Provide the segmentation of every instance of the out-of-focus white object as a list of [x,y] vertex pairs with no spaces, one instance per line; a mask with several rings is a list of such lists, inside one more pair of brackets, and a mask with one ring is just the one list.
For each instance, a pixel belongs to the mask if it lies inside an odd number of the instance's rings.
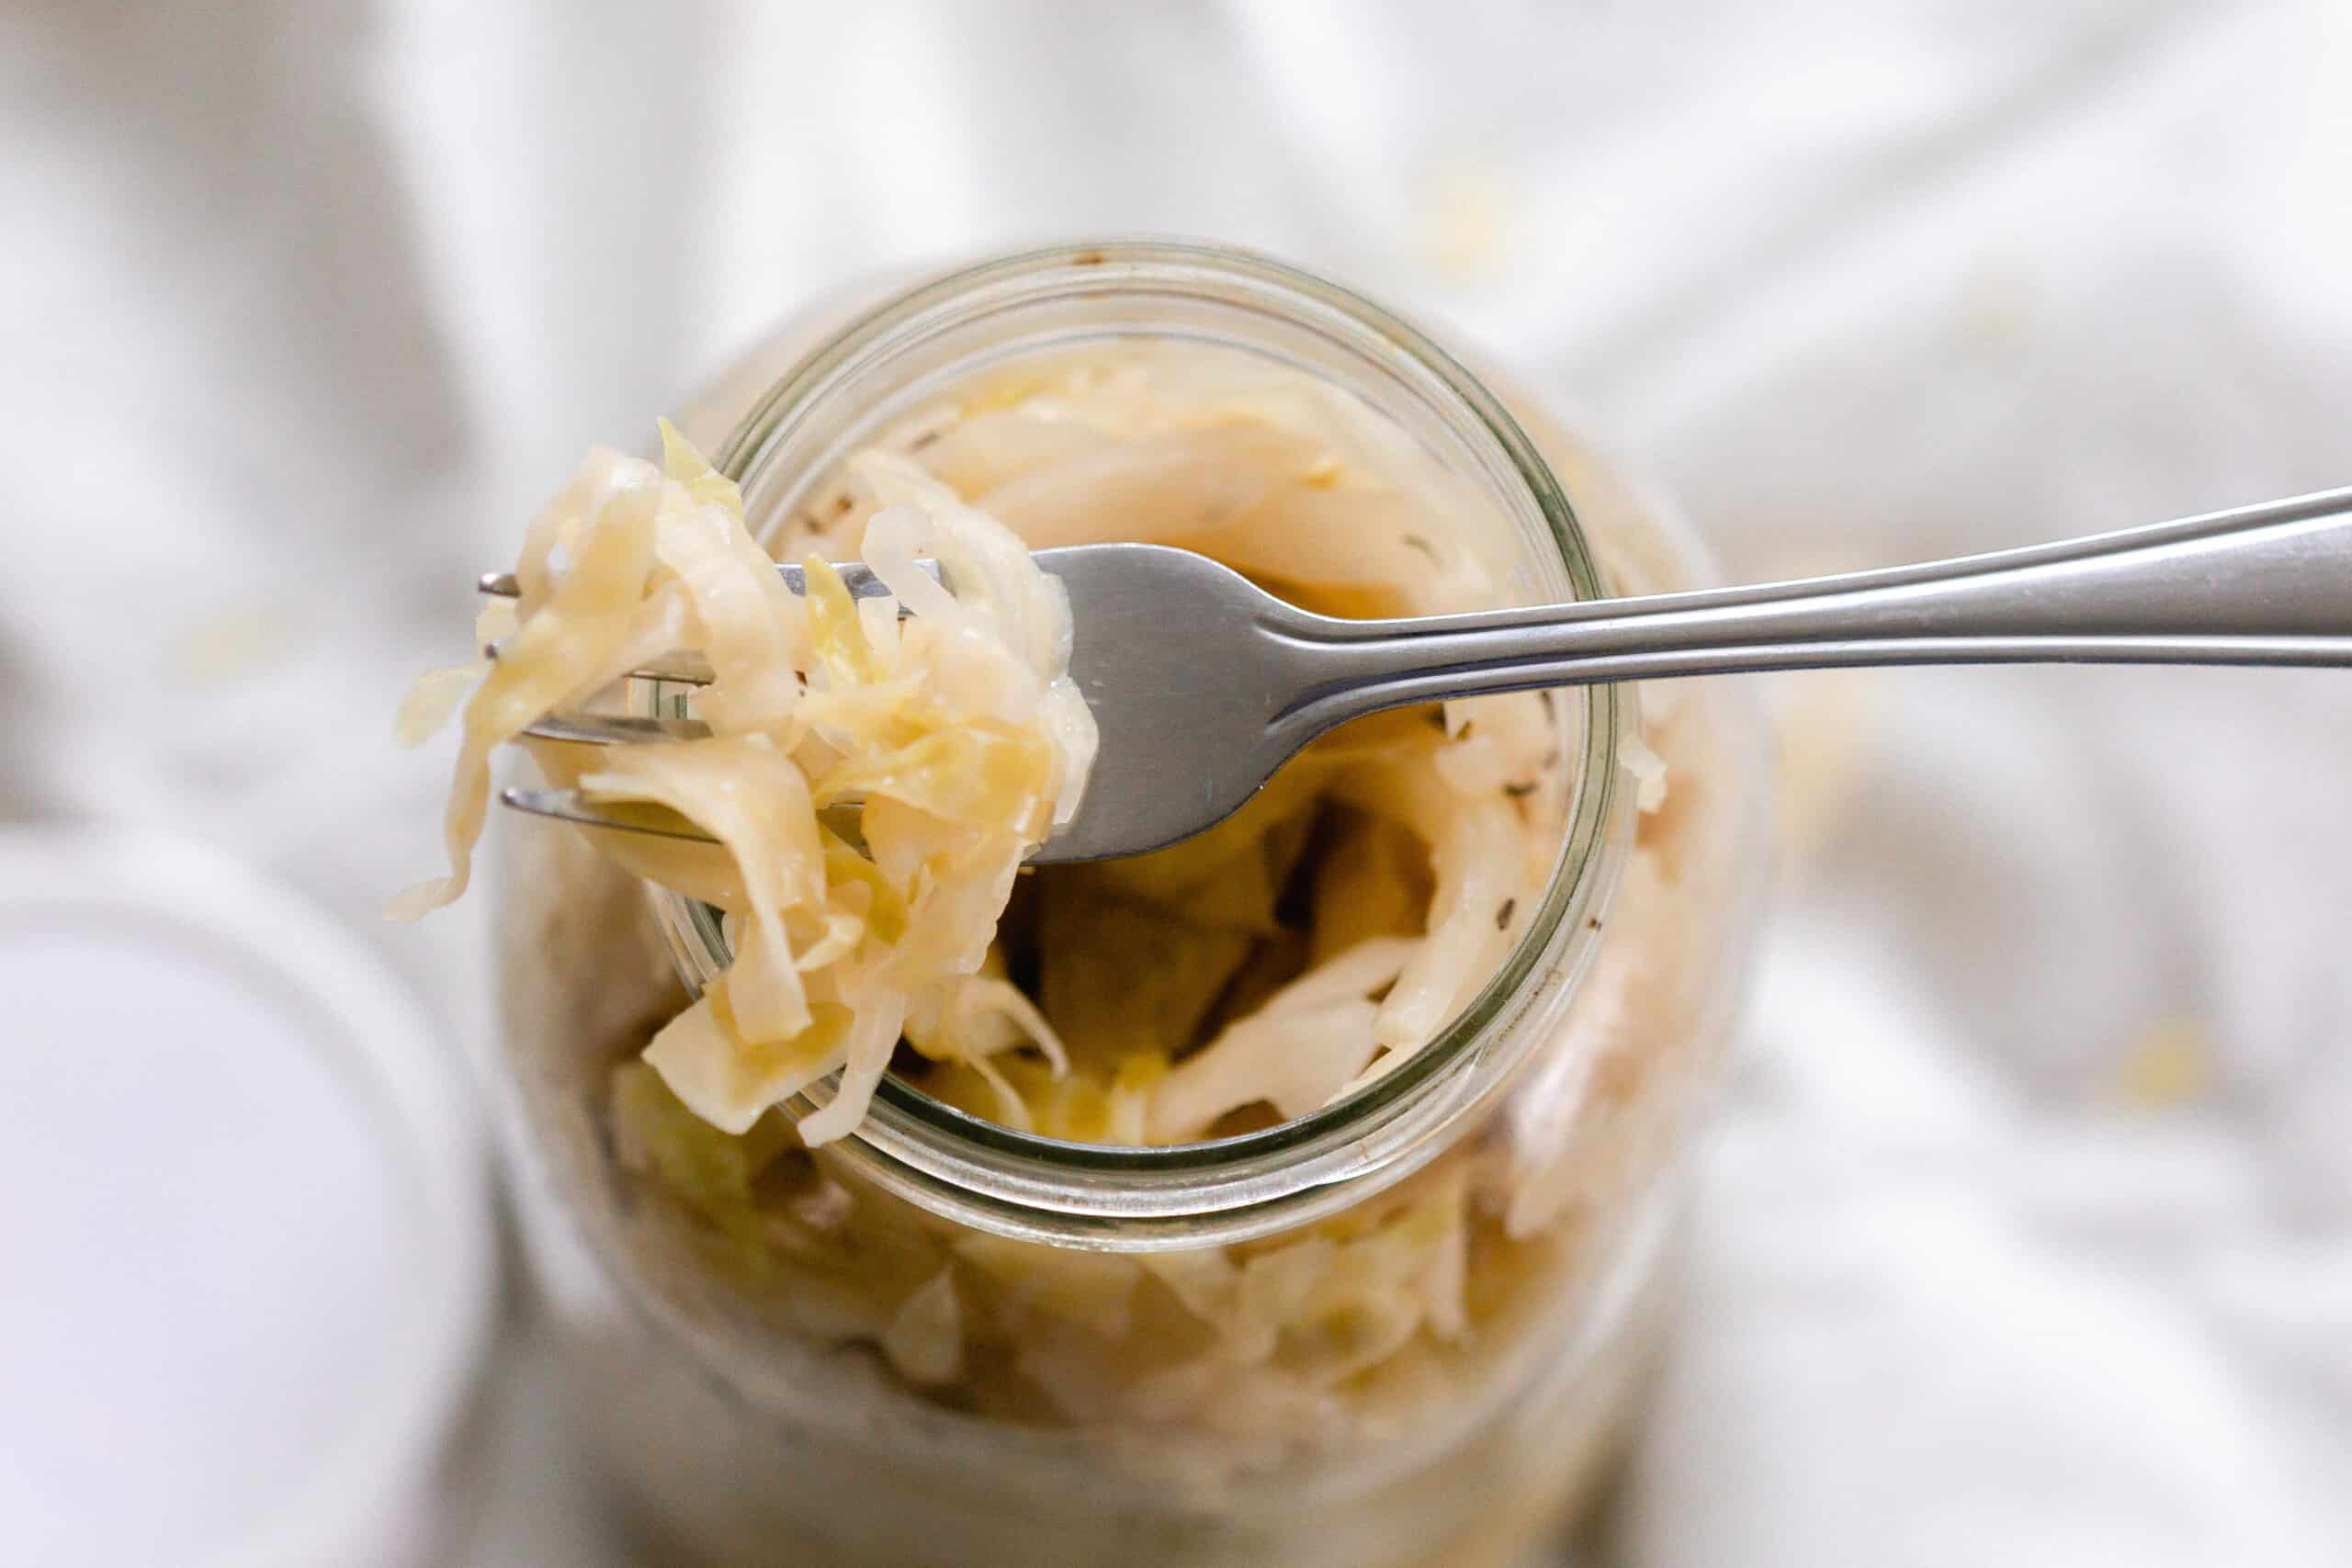
[[182,840],[125,833],[21,829],[0,833],[0,1100],[9,1111],[0,1146],[0,1557],[54,1568],[138,1563],[374,1568],[431,1560],[421,1495],[477,1359],[491,1295],[491,1239],[482,1136],[458,1060],[380,961],[311,907],[223,856]]

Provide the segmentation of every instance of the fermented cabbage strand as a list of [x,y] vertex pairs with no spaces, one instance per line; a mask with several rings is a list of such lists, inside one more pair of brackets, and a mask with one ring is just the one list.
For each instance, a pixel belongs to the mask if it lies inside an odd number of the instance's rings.
[[[854,604],[834,569],[814,556],[805,563],[807,599],[790,593],[745,525],[740,491],[664,422],[662,467],[599,451],[532,526],[518,567],[517,622],[486,665],[429,673],[402,709],[402,738],[414,741],[452,706],[456,689],[475,674],[445,827],[451,873],[404,892],[390,912],[411,919],[463,893],[487,808],[491,752],[553,709],[595,704],[629,670],[668,654],[699,653],[714,676],[694,701],[711,738],[594,751],[535,742],[544,771],[594,796],[675,813],[714,838],[731,866],[715,870],[708,845],[609,845],[632,870],[721,905],[733,961],[647,1048],[644,1057],[688,1110],[727,1134],[744,1134],[770,1108],[839,1070],[833,1100],[801,1122],[802,1141],[815,1145],[854,1130],[909,1027],[927,1049],[987,1071],[986,1054],[1031,1043],[1059,1064],[1063,1050],[1034,1007],[984,966],[1022,860],[1075,809],[1096,746],[1093,721],[1067,671],[1071,640],[1067,600],[1012,535],[901,460],[875,456],[857,468],[878,505],[878,536],[898,546],[874,565],[896,598]],[[817,812],[833,804],[860,806],[864,853],[825,828]],[[914,570],[925,555],[945,565],[946,587]]]

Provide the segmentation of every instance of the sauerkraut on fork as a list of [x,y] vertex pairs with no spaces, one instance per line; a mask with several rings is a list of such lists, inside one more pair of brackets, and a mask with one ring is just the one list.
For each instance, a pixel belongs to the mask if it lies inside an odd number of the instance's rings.
[[[492,752],[551,711],[595,703],[630,671],[682,652],[702,656],[711,677],[694,700],[709,739],[601,749],[533,741],[541,768],[598,799],[642,803],[691,820],[715,846],[600,832],[599,844],[633,871],[720,908],[733,962],[651,1042],[644,1055],[679,1100],[715,1128],[736,1135],[820,1077],[842,1073],[835,1099],[799,1126],[812,1145],[853,1130],[902,1041],[988,1072],[990,1054],[1028,1043],[1059,1063],[1062,1047],[1032,1002],[986,966],[997,923],[1024,856],[1075,810],[1096,745],[1093,720],[1069,675],[1068,601],[1014,536],[902,457],[869,453],[854,468],[877,507],[868,530],[868,562],[891,594],[854,601],[835,569],[813,555],[805,564],[806,597],[789,592],[745,525],[740,491],[664,422],[662,465],[596,451],[531,526],[515,566],[518,599],[484,615],[484,660],[423,678],[400,718],[404,739],[423,739],[472,682],[445,827],[450,872],[403,892],[390,912],[409,919],[463,894],[488,805]],[[835,832],[819,813],[856,801],[860,845]],[[948,588],[916,568],[919,558],[938,559]]]

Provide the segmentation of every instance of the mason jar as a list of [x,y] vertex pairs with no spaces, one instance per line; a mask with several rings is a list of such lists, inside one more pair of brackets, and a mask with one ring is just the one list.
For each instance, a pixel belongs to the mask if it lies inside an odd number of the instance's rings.
[[[776,1152],[719,1141],[695,1156],[700,1175],[757,1190],[748,1218],[718,1224],[675,1201],[615,1124],[616,1078],[727,956],[716,913],[621,874],[575,832],[503,820],[502,996],[512,1092],[506,1131],[521,1226],[585,1434],[650,1540],[679,1562],[984,1565],[1477,1564],[1523,1562],[1567,1519],[1624,1427],[1660,1328],[1691,1151],[1720,1078],[1767,863],[1760,722],[1737,682],[1562,689],[1546,700],[1559,736],[1556,852],[1537,903],[1485,988],[1405,1065],[1308,1115],[1199,1143],[1153,1147],[1058,1142],[966,1115],[893,1077],[856,1134],[815,1152],[792,1147],[788,1179],[753,1171]],[[775,547],[801,548],[829,474],[857,447],[901,439],[925,400],[1035,356],[1100,344],[1208,344],[1289,367],[1375,414],[1453,476],[1463,529],[1484,529],[1507,567],[1500,598],[1532,603],[1710,585],[1709,558],[1673,515],[1519,392],[1502,393],[1406,322],[1329,282],[1231,249],[1109,242],[1004,256],[783,332],[714,382],[679,422],[743,488],[750,525]],[[1408,1334],[1303,1416],[1244,1371],[1177,1413],[1088,1393],[1125,1380],[1121,1359],[1159,1356],[1156,1324],[1272,1252],[1339,1265],[1349,1237],[1415,1203],[1459,1205],[1458,1322]],[[949,1388],[907,1375],[875,1313],[944,1259],[1017,1259],[1019,1314]],[[1376,1302],[1312,1328],[1335,1342],[1388,1331]],[[1091,1361],[1046,1356],[1022,1325],[1086,1346]]]

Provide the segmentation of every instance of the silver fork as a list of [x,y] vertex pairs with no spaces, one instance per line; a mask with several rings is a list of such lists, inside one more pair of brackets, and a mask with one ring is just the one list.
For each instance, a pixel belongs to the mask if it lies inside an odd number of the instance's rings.
[[[2352,664],[2352,488],[2067,541],[1914,566],[1758,586],[1400,620],[1340,620],[1298,610],[1204,556],[1167,547],[1123,542],[1040,550],[1035,558],[1066,584],[1074,621],[1072,671],[1098,719],[1102,746],[1078,814],[1032,857],[1044,863],[1145,853],[1203,831],[1242,806],[1283,761],[1332,727],[1377,710],[1433,700],[1602,682],[1804,668],[2033,661],[2334,666]],[[541,738],[600,744],[674,741],[707,733],[693,720],[558,715],[533,728]],[[592,825],[676,833],[567,791],[506,790],[506,806]],[[843,575],[861,598],[887,592],[859,567]],[[511,581],[484,578],[484,592],[513,592]],[[695,679],[693,670],[650,671],[664,680]],[[798,592],[798,569],[778,568]]]

